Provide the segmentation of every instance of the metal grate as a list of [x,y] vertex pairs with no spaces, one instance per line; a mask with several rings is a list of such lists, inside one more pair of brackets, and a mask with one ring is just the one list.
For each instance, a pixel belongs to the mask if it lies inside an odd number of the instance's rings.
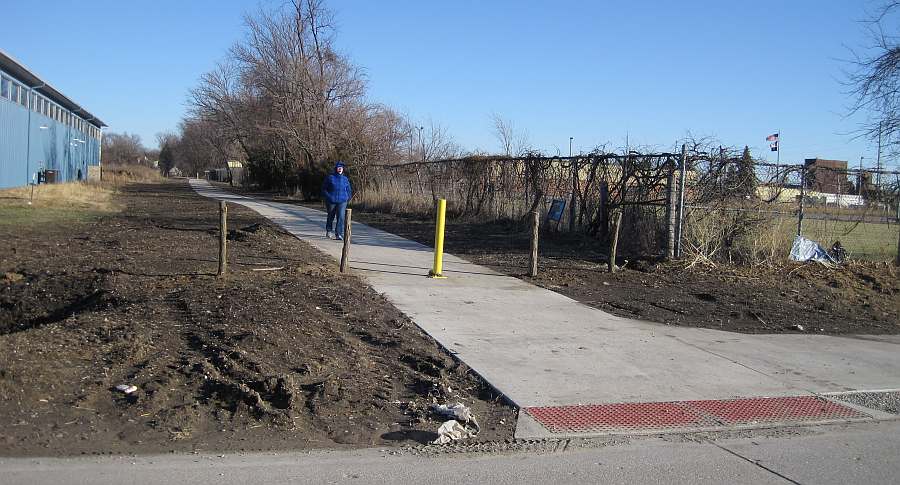
[[639,403],[627,403],[524,408],[525,411],[552,433],[635,433],[639,432],[691,430],[780,423],[784,425],[854,419],[867,419],[871,416],[846,406],[815,396],[786,397]]

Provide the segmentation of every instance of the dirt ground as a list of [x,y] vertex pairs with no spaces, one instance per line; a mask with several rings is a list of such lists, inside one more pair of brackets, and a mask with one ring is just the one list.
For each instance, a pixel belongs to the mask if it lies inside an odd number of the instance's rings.
[[[456,361],[384,299],[355,277],[338,275],[335,262],[246,209],[231,205],[229,212],[229,274],[225,279],[216,278],[218,204],[193,193],[184,181],[128,186],[115,200],[125,208],[121,213],[52,224],[0,225],[0,383],[0,455],[8,456],[292,449],[419,443],[431,440],[442,419],[429,411],[430,404],[462,402],[471,406],[482,427],[477,441],[512,439],[516,410],[503,402],[463,364]],[[127,395],[114,389],[118,384],[136,385],[138,391]]]
[[[486,223],[450,221],[447,226],[444,244],[447,252],[527,280],[613,314],[670,325],[699,327],[749,333],[900,334],[900,269],[891,264],[853,262],[833,269],[817,263],[776,262],[769,266],[744,267],[723,265],[713,267],[698,265],[686,270],[689,262],[679,261],[666,263],[635,261],[624,264],[625,270],[610,274],[607,270],[605,252],[593,239],[555,232],[542,232],[540,269],[538,278],[527,277],[530,231],[516,222]],[[413,218],[354,209],[354,219],[429,245],[433,242],[434,225],[430,218]]]

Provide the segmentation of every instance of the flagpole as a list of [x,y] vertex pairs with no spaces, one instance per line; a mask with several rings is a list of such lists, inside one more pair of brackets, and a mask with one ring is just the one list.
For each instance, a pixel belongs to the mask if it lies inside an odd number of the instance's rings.
[[777,159],[776,164],[779,168],[780,170],[780,149],[781,145],[780,144],[781,140],[780,135],[780,128],[776,133],[776,145]]

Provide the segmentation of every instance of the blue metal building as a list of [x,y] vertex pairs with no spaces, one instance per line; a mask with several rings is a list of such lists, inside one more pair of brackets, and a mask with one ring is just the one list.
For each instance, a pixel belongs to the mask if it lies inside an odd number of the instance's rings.
[[0,49],[0,189],[26,185],[37,180],[39,172],[55,171],[56,181],[70,181],[88,178],[89,173],[99,172],[103,122],[80,106]]

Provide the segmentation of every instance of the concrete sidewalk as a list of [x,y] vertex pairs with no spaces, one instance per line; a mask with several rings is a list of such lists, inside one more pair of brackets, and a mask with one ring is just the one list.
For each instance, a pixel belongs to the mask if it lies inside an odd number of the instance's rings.
[[800,435],[738,437],[713,441],[669,441],[649,438],[592,447],[572,446],[536,452],[423,455],[406,454],[393,450],[312,451],[280,453],[192,454],[173,454],[158,456],[114,456],[59,458],[0,458],[0,485],[15,484],[53,485],[57,484],[130,485],[188,483],[216,485],[324,483],[428,484],[433,485],[489,484],[512,485],[536,483],[569,484],[601,483],[630,484],[650,483],[683,484],[711,483],[716,484],[894,484],[900,472],[900,422],[818,428]]
[[[520,407],[610,403],[698,400],[761,396],[793,396],[852,390],[900,389],[900,336],[854,338],[811,335],[745,335],[705,329],[674,327],[617,317],[586,306],[564,296],[446,254],[443,281],[426,278],[432,259],[431,248],[361,224],[353,223],[351,266],[421,327]],[[340,258],[341,243],[324,238],[324,213],[307,208],[252,199],[220,191],[203,181],[191,180],[191,185],[204,196],[241,204],[264,216],[329,255]],[[545,430],[521,416],[517,437],[542,436]]]

